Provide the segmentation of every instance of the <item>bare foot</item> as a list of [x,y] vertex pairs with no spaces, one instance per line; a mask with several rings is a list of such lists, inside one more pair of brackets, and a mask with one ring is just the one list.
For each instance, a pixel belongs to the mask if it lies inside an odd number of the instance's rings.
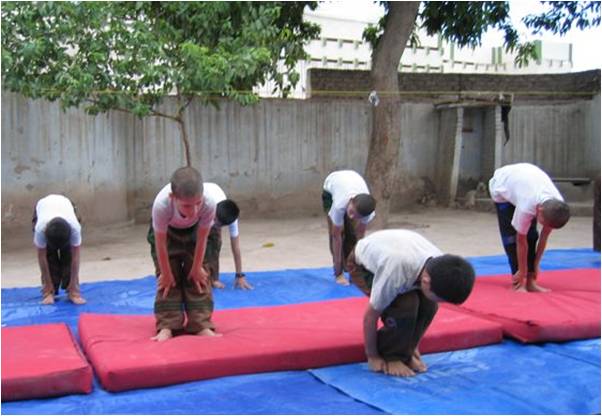
[[42,301],[41,303],[45,305],[47,305],[54,304],[55,300],[54,301],[54,296],[53,294],[49,294],[49,295],[44,296]]
[[223,335],[221,334],[216,332],[209,328],[205,328],[197,333],[196,335],[201,336],[209,336],[220,337]]
[[167,340],[173,337],[172,331],[168,328],[162,328],[153,338],[152,336],[151,340],[162,342]]
[[69,295],[69,300],[73,303],[77,305],[81,305],[86,303],[86,300],[79,295]]
[[526,290],[529,292],[534,292],[543,293],[552,291],[550,289],[539,286],[535,281],[530,281],[527,283]]
[[393,376],[408,377],[414,376],[417,374],[413,370],[400,361],[391,361],[387,362],[386,373]]
[[345,277],[344,274],[339,274],[341,275],[336,276],[335,280],[337,284],[344,286],[349,286],[349,283]]
[[409,367],[413,370],[418,373],[423,373],[427,371],[427,366],[422,360],[420,354],[416,349],[409,363]]
[[513,291],[523,293],[527,293],[527,289],[525,285],[521,285],[517,286],[513,286],[512,289]]
[[213,288],[222,289],[225,287],[224,283],[218,280],[214,280],[216,281],[212,281],[212,284]]

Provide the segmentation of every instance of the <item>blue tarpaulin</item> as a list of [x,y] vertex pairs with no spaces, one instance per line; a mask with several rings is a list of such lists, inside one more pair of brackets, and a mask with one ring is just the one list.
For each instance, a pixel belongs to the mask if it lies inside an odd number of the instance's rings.
[[[74,395],[50,399],[2,403],[2,414],[283,414],[376,414],[392,412],[371,398],[359,400],[336,385],[325,382],[327,371],[350,371],[350,378],[365,379],[369,385],[394,382],[398,386],[402,381],[367,372],[362,364],[320,369],[320,375],[307,371],[270,373],[222,378],[151,389],[144,389],[118,393],[107,393],[96,381],[91,395]],[[445,377],[448,389],[457,386],[455,403],[466,403],[446,408],[426,405],[425,411],[400,409],[399,413],[474,413],[464,395],[470,390],[470,396],[488,404],[490,410],[479,413],[581,413],[585,407],[581,403],[587,389],[580,387],[578,394],[566,384],[580,386],[592,383],[598,392],[587,409],[597,407],[600,412],[600,342],[592,346],[580,341],[575,343],[522,346],[507,342],[499,346],[476,348],[465,353],[459,352],[428,355],[424,359],[433,366],[427,374],[413,379],[415,383],[433,379],[427,386],[435,385],[439,377]],[[71,305],[63,296],[53,305],[41,306],[39,288],[2,289],[2,326],[29,325],[65,321],[76,335],[78,315],[83,312],[152,315],[156,281],[151,276],[140,279],[86,283],[80,285],[88,303],[82,306]],[[334,285],[330,268],[321,268],[247,273],[248,279],[256,288],[249,292],[232,289],[233,274],[223,274],[222,279],[227,286],[226,290],[215,290],[216,310],[255,306],[270,306],[363,296],[357,288]],[[529,400],[509,400],[500,393],[491,397],[496,388],[504,392],[504,385],[498,382],[502,370],[489,362],[491,378],[483,374],[473,379],[475,385],[460,367],[470,367],[470,357],[474,357],[474,364],[501,359],[506,352],[505,364],[511,372],[523,372],[524,380],[539,379],[545,391],[539,389],[533,396],[545,403],[551,395],[559,403],[557,412],[549,405],[529,405]],[[542,270],[600,267],[600,254],[587,249],[547,250],[542,261]],[[470,257],[478,275],[509,273],[506,256]],[[562,386],[554,368],[560,361],[561,356],[567,363],[580,367],[579,379],[574,384],[570,374],[562,373],[565,381]],[[397,400],[401,403],[407,401],[409,396],[419,399],[422,389],[397,391]],[[597,367],[596,379],[589,378],[591,367]],[[441,368],[449,368],[445,375],[435,371]],[[510,408],[508,403],[517,403],[516,408]],[[527,383],[522,390],[530,390]]]

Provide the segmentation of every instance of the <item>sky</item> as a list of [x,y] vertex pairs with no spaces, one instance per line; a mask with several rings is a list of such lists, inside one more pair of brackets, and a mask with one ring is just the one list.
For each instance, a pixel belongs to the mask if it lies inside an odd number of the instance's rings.
[[[539,40],[558,43],[573,43],[573,71],[579,71],[602,68],[602,50],[599,46],[602,31],[600,27],[586,30],[573,29],[564,36],[545,33],[539,36],[531,36],[520,20],[524,16],[530,13],[536,13],[541,10],[541,3],[536,0],[512,0],[510,4],[510,13],[513,24],[524,38],[528,40]],[[341,17],[363,20],[377,21],[383,12],[381,7],[370,0],[343,1],[320,2],[316,12],[320,12]],[[502,34],[491,31],[486,33],[482,40],[484,44],[502,46]]]

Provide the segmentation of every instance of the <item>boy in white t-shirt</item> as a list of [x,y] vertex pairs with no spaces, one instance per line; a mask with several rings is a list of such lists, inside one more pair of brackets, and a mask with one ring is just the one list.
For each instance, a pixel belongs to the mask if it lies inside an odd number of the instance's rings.
[[374,219],[376,202],[370,194],[366,182],[357,172],[350,170],[341,170],[330,173],[324,181],[322,197],[323,209],[327,216],[327,223],[329,235],[329,245],[333,261],[333,270],[336,283],[346,286],[349,284],[343,273],[346,259],[352,251],[357,241],[365,235],[367,224]]
[[33,242],[37,249],[37,257],[41,273],[43,304],[53,304],[60,288],[67,290],[69,300],[77,305],[87,303],[80,293],[79,278],[81,236],[81,226],[76,214],[74,206],[70,200],[62,195],[51,194],[39,200],[36,205],[32,221],[34,237]]
[[157,289],[154,307],[157,334],[153,339],[159,341],[165,341],[181,331],[202,336],[216,336],[215,327],[211,319],[214,306],[211,285],[202,263],[205,254],[207,239],[215,214],[215,206],[212,201],[203,197],[203,185],[200,173],[192,167],[184,167],[176,170],[172,176],[171,183],[166,185],[155,198],[152,209],[152,221],[147,238],[151,246],[151,255],[155,265],[157,280]]
[[[418,344],[432,321],[438,309],[438,302],[463,303],[471,293],[475,278],[474,269],[466,260],[458,256],[445,254],[422,236],[412,231],[398,229],[377,231],[359,241],[347,261],[352,283],[370,297],[363,319],[365,351],[370,369],[390,375],[408,377],[427,370],[418,350]],[[377,330],[377,322],[380,317],[384,327]]]
[[[512,288],[517,291],[544,292],[550,290],[540,286],[536,283],[541,259],[545,250],[548,238],[552,230],[562,228],[568,221],[570,217],[569,206],[564,201],[560,193],[548,175],[537,166],[527,163],[518,163],[498,168],[489,182],[490,195],[495,203],[502,242],[508,258],[512,273]],[[541,236],[537,230],[538,221],[542,225]]]
[[234,287],[244,289],[253,289],[246,279],[245,275],[242,271],[242,264],[239,237],[238,219],[240,211],[237,205],[234,201],[227,199],[225,193],[217,184],[207,182],[203,184],[204,190],[204,198],[211,200],[216,207],[215,219],[208,237],[207,246],[203,263],[205,269],[208,271],[210,280],[214,288],[224,288],[224,284],[219,281],[219,260],[222,244],[221,228],[228,225],[229,230],[231,247],[235,268],[235,280]]

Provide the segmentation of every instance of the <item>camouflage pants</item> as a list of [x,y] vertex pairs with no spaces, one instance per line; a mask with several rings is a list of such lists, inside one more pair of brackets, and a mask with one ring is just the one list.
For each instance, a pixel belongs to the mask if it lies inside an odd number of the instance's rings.
[[[176,331],[184,331],[188,333],[196,333],[206,328],[215,329],[214,325],[211,321],[214,305],[210,284],[206,292],[200,293],[188,276],[193,263],[196,244],[197,225],[186,229],[177,229],[168,227],[167,238],[167,248],[170,266],[176,285],[170,289],[168,295],[164,298],[161,290],[157,287],[154,306],[157,331],[166,328]],[[147,237],[149,243],[151,247],[151,254],[155,266],[157,279],[161,273],[156,253],[154,230],[151,223]]]
[[219,260],[222,244],[222,240],[221,227],[217,226],[212,226],[208,236],[205,254],[203,262],[203,266],[209,274],[210,281],[219,281]]
[[[425,297],[421,290],[413,290],[397,296],[389,306],[383,310],[380,316],[383,326],[377,332],[377,345],[379,354],[387,361],[401,361],[407,364],[410,360],[422,337],[431,323],[438,309],[438,303]],[[355,262],[355,256],[352,252],[347,261],[347,266],[351,276],[351,282],[354,284],[368,296],[370,296],[374,274]]]

